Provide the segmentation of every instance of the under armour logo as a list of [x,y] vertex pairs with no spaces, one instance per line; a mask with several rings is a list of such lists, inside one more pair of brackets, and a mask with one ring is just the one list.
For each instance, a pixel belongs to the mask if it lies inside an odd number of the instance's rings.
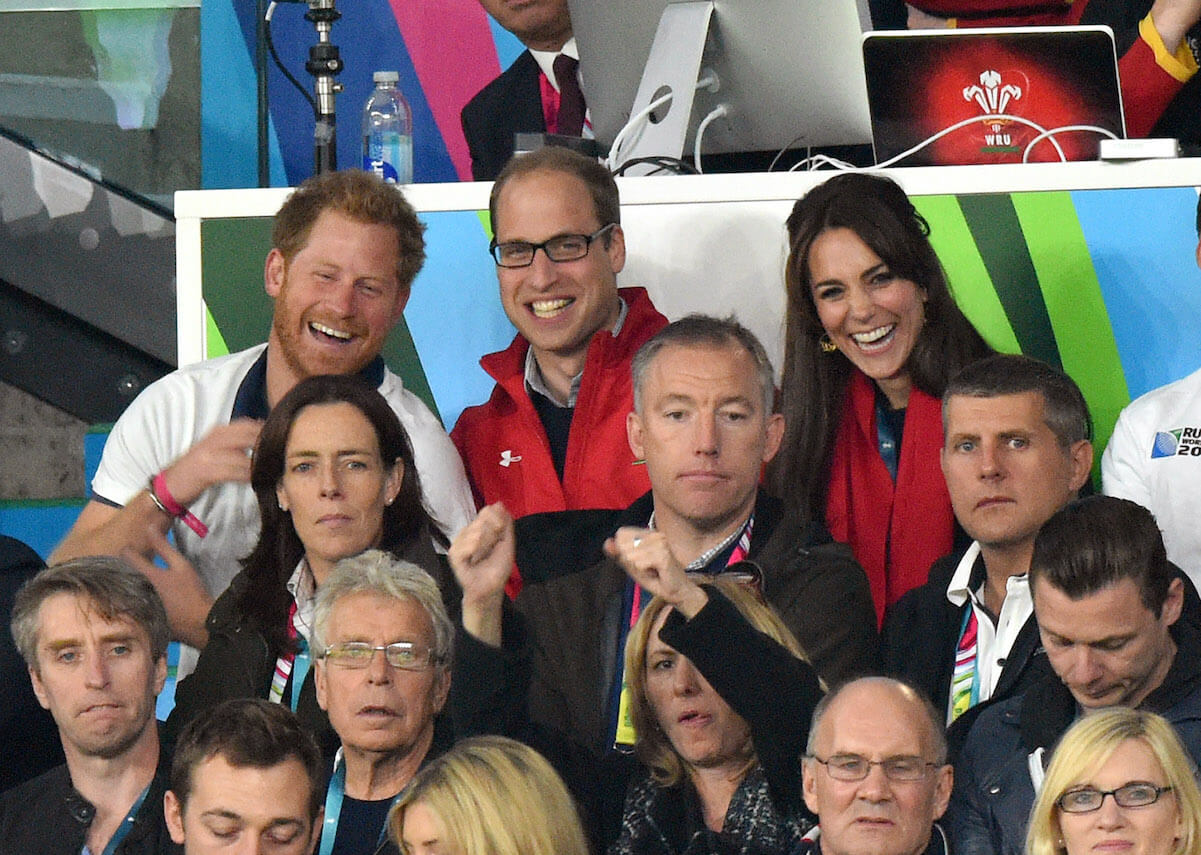
[[501,454],[501,458],[498,465],[508,468],[511,464],[522,461],[522,456],[513,454],[511,449],[506,449]]

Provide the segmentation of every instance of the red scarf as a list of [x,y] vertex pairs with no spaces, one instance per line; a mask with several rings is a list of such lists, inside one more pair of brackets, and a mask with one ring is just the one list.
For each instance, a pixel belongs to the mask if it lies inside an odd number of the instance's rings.
[[827,498],[827,524],[834,539],[848,543],[867,574],[878,618],[882,622],[885,608],[898,600],[905,592],[926,582],[931,563],[952,550],[954,518],[939,458],[942,441],[941,402],[916,388],[911,389],[906,413],[895,486],[879,453],[875,415],[875,384],[857,369],[850,379],[833,451]]

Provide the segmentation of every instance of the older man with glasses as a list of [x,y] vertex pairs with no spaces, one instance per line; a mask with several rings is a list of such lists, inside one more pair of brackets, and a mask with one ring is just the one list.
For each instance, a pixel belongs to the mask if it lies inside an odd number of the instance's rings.
[[398,852],[385,835],[386,817],[393,802],[423,764],[450,746],[435,724],[449,691],[453,630],[435,581],[419,567],[374,549],[340,562],[318,592],[314,617],[314,649],[320,652],[316,662],[315,685],[318,700],[341,741],[326,796],[320,855]]
[[852,681],[822,700],[815,709],[803,769],[803,793],[807,807],[818,816],[819,824],[807,837],[809,854],[824,855],[948,855],[946,838],[936,823],[946,809],[952,789],[952,769],[946,759],[947,748],[940,714],[912,687],[890,678],[870,677]]
[[[519,333],[506,350],[483,357],[480,365],[498,382],[488,402],[465,410],[451,435],[465,462],[478,504],[502,502],[516,518],[534,512],[624,507],[650,488],[648,476],[626,443],[625,415],[632,409],[630,364],[637,349],[667,323],[642,289],[618,289],[616,279],[627,258],[616,182],[598,162],[566,149],[550,147],[512,159],[499,176],[491,192],[492,254],[496,263],[502,307]],[[508,592],[515,596],[520,582],[515,575]]]

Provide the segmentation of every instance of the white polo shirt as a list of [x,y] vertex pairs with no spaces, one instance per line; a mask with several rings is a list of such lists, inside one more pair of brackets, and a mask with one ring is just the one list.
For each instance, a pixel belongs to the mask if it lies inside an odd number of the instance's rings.
[[[171,464],[214,427],[230,422],[240,388],[266,349],[266,344],[182,368],[149,385],[124,411],[109,436],[91,489],[96,500],[122,507],[147,486],[150,477]],[[461,459],[437,418],[416,395],[404,388],[400,378],[385,368],[378,389],[399,417],[409,436],[427,507],[451,537],[475,516],[475,507]],[[177,547],[191,560],[214,599],[226,589],[259,538],[259,512],[250,484],[229,482],[210,487],[189,508],[210,530],[203,539],[177,519],[172,527]],[[194,657],[186,647],[181,649],[180,678],[193,669]]]

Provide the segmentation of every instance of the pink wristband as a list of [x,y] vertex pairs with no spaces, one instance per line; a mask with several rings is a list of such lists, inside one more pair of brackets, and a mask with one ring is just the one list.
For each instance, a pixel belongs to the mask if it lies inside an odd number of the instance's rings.
[[207,526],[186,508],[177,502],[171,494],[166,484],[164,475],[161,471],[152,478],[150,487],[153,498],[157,499],[157,503],[169,514],[180,519],[201,538],[205,537],[208,532]]

